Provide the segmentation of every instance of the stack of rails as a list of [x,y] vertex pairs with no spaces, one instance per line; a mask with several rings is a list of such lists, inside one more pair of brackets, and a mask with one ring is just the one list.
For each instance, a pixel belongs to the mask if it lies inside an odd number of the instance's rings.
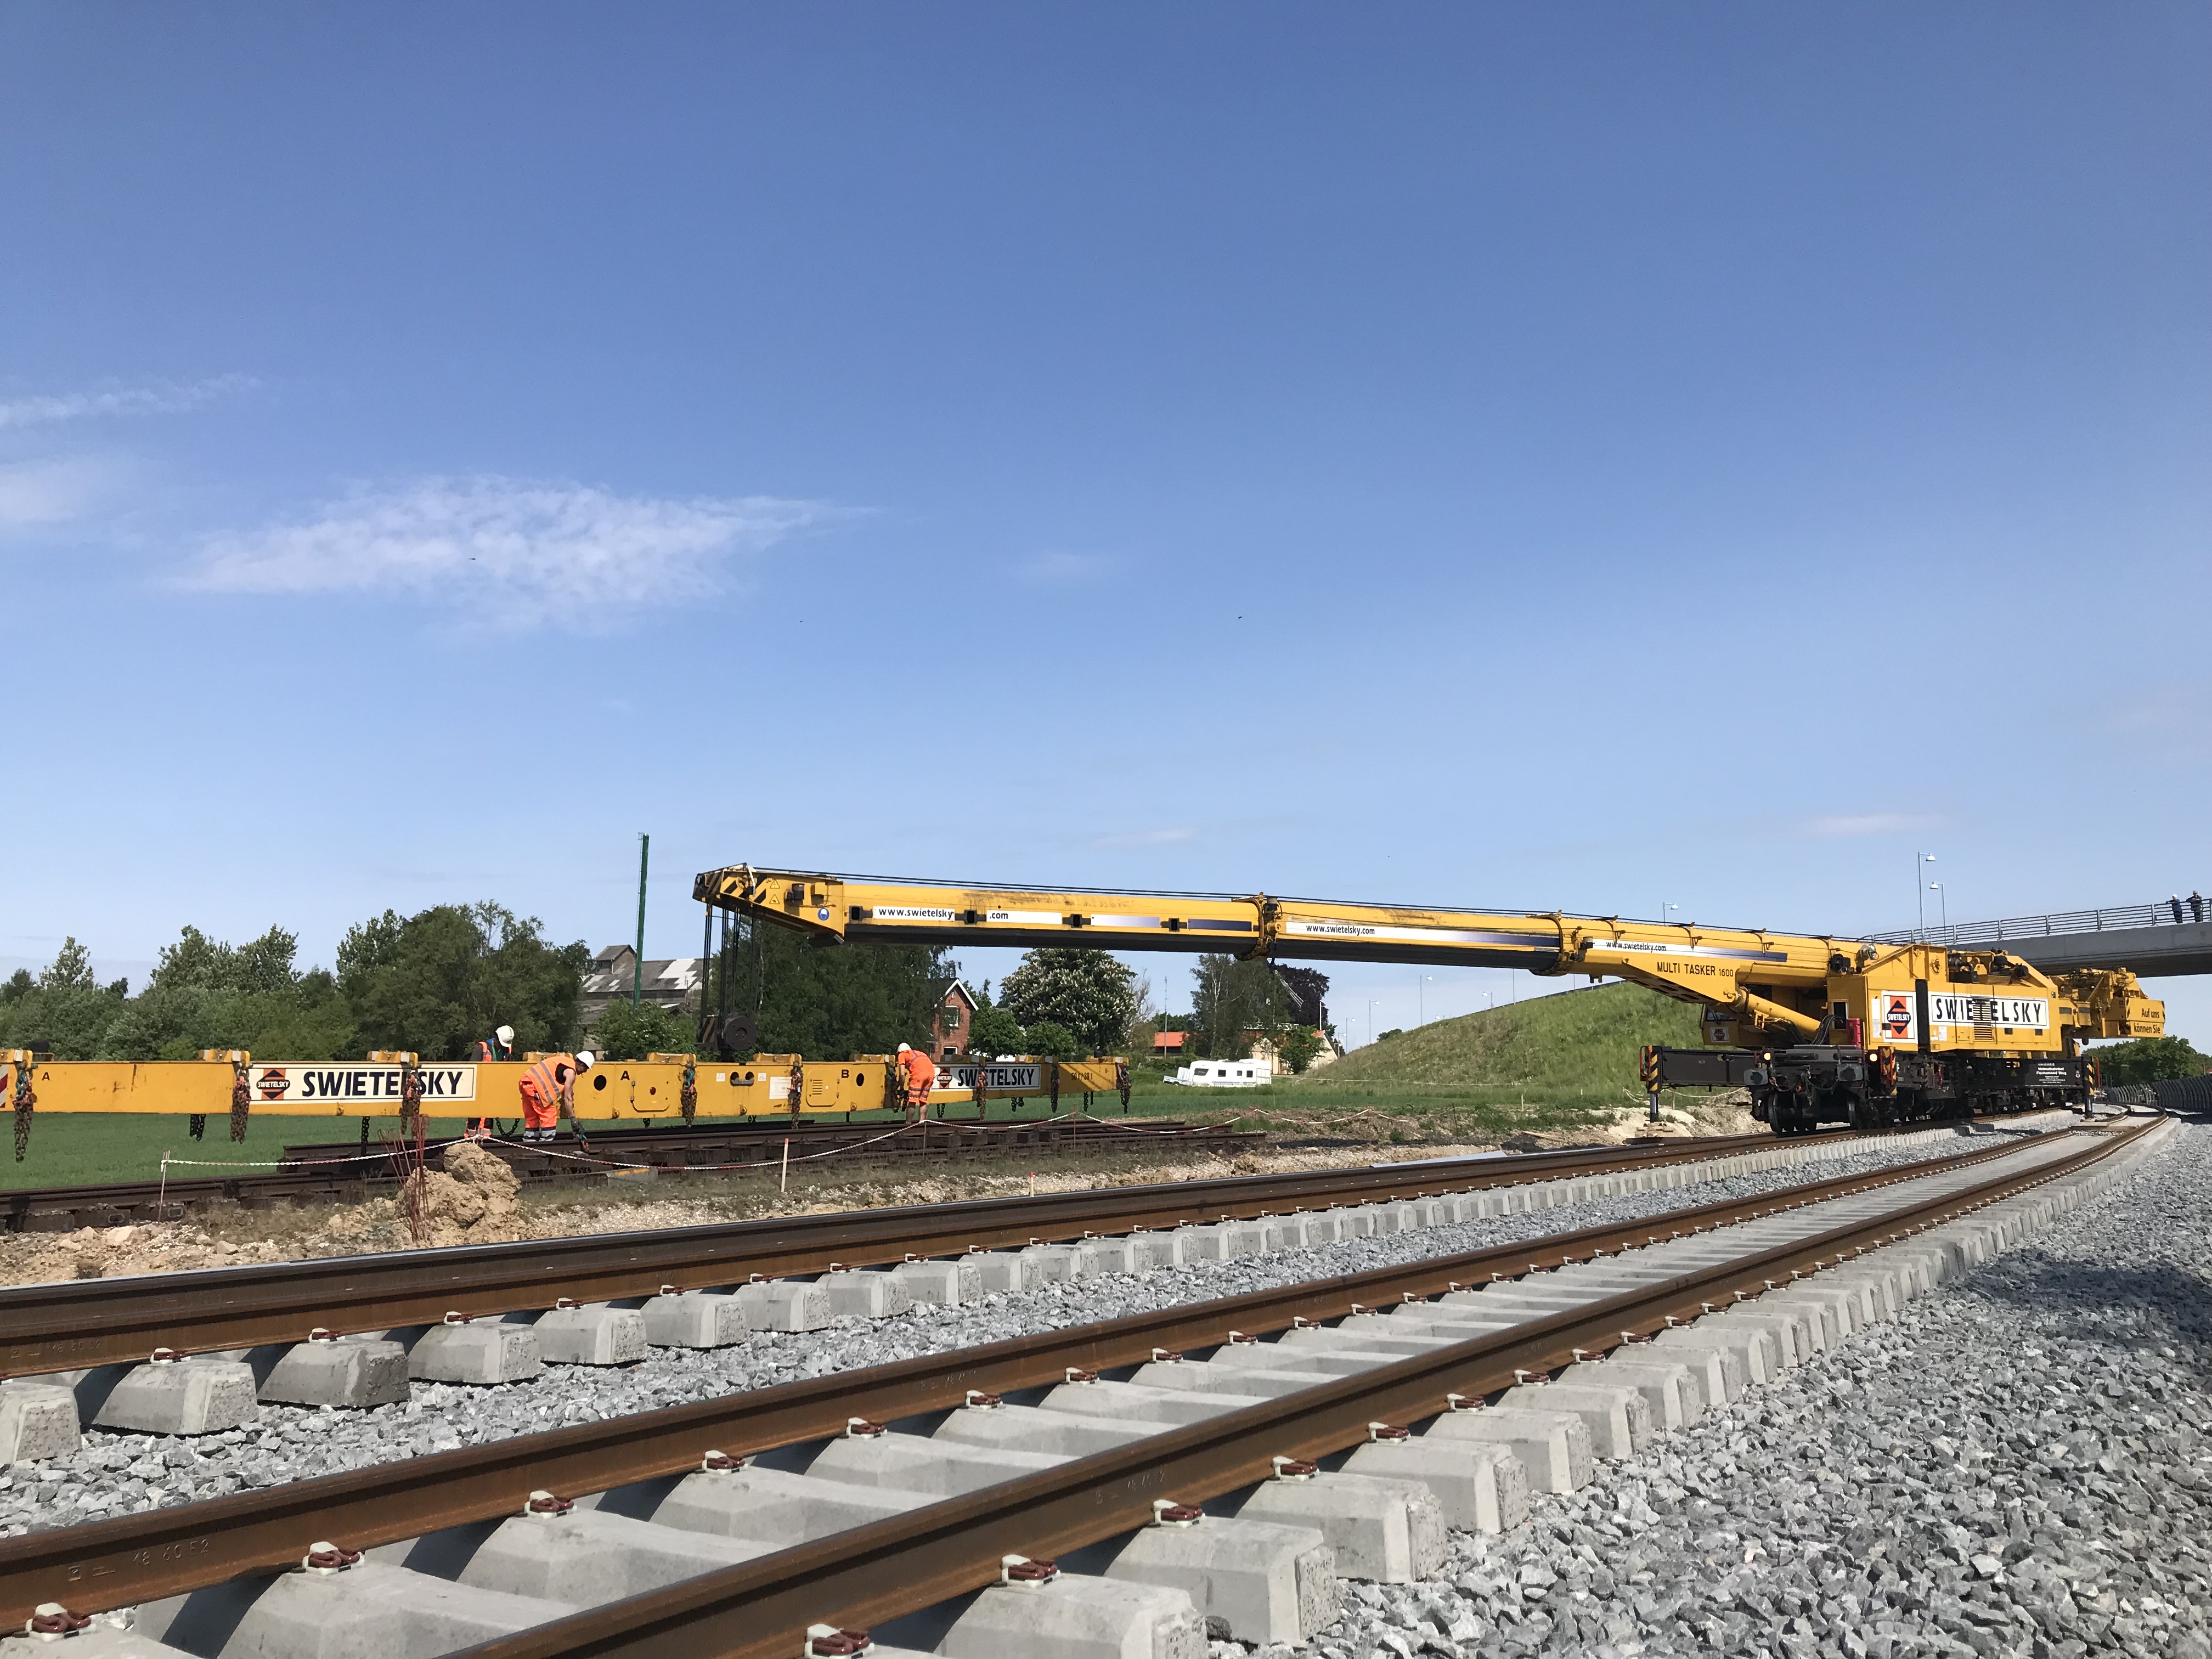
[[[441,1583],[361,1552],[459,1527],[481,1528],[485,1562],[533,1565],[544,1577],[552,1554],[562,1568],[570,1606],[549,1600],[555,1589],[479,1590],[471,1620],[460,1605],[472,1579],[443,1579],[453,1601],[413,1618],[482,1659],[850,1654],[866,1650],[844,1627],[876,1624],[1000,1583],[1050,1583],[1050,1568],[1025,1565],[1152,1529],[1198,1527],[1198,1506],[1247,1493],[1237,1522],[1272,1516],[1280,1534],[1321,1529],[1338,1553],[1322,1571],[1406,1582],[1419,1564],[1346,1559],[1359,1516],[1331,1511],[1365,1499],[1452,1507],[1454,1524],[1484,1525],[1456,1488],[1487,1470],[1494,1506],[1510,1462],[1542,1490],[1587,1480],[1589,1449],[1632,1401],[1677,1387],[1677,1373],[1710,1405],[1948,1278],[2067,1201],[2032,1189],[2099,1177],[2094,1166],[2157,1131],[2076,1132],[1911,1167],[1051,1333],[0,1542],[0,1620],[50,1620],[176,1596],[255,1575],[217,1613],[243,1640],[257,1596],[273,1595],[295,1618],[381,1620],[388,1640],[410,1620],[409,1584]],[[1023,1389],[1048,1399],[1097,1386],[1101,1372],[1137,1368],[1105,1389],[1166,1399],[1187,1350],[1221,1353],[1266,1334],[1286,1367],[1232,1364],[1230,1407],[1135,1425],[1103,1450],[1035,1456],[1007,1476],[932,1488],[933,1501],[850,1473],[841,1487],[850,1510],[874,1493],[880,1515],[749,1546],[735,1528],[696,1520],[656,1547],[636,1501],[713,1509],[716,1484],[775,1449],[854,1444],[845,1462],[872,1468],[867,1437],[889,1423],[925,1424]],[[1207,1553],[1205,1527],[1191,1548],[1159,1546],[1152,1569],[1073,1581],[1059,1594],[1190,1626],[1188,1585],[1213,1596],[1190,1566]],[[910,1457],[1012,1440],[893,1435]],[[1547,1448],[1577,1422],[1586,1472],[1577,1480]],[[161,1653],[147,1638],[191,1639],[157,1607],[138,1653]],[[577,1510],[574,1496],[623,1490],[630,1506]],[[1540,1379],[1573,1367],[1577,1383],[1548,1395]],[[719,1494],[732,1519],[753,1498],[735,1488]],[[1518,1316],[1486,1322],[1486,1297]],[[1412,1448],[1401,1425],[1435,1421]],[[1204,1651],[1194,1625],[1174,1650]],[[1320,1473],[1321,1460],[1351,1455],[1342,1472]],[[1532,1297],[1508,1283],[1544,1274]]]
[[[981,1124],[929,1120],[893,1134],[896,1124],[745,1121],[589,1131],[587,1148],[569,1139],[550,1146],[494,1142],[488,1147],[509,1163],[527,1188],[565,1182],[599,1182],[622,1176],[770,1170],[782,1158],[787,1140],[793,1161],[851,1151],[857,1161],[955,1160],[1004,1155],[1028,1156],[1196,1146],[1218,1153],[1265,1143],[1267,1135],[1221,1125],[1194,1125],[1178,1120],[1146,1120],[1139,1129],[1115,1121],[1070,1118]],[[285,1204],[356,1202],[394,1190],[413,1146],[363,1158],[359,1142],[286,1146],[285,1166],[228,1176],[0,1190],[0,1232],[40,1232],[178,1219],[225,1202],[252,1209]],[[452,1141],[442,1138],[425,1143],[434,1161]],[[579,1158],[650,1169],[608,1170]]]

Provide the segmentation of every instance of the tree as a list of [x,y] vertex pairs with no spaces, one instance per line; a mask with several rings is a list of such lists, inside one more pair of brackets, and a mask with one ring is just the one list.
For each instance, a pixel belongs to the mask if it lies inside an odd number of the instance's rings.
[[66,938],[53,963],[40,973],[36,982],[37,988],[43,991],[98,990],[99,987],[90,965],[88,950],[70,936]]
[[649,1001],[635,1005],[619,1000],[604,1012],[592,1034],[598,1058],[616,1060],[641,1060],[650,1054],[686,1052],[695,1047],[695,1022],[686,1014],[665,1009]]
[[1273,1039],[1285,1026],[1287,995],[1267,962],[1209,954],[1200,957],[1194,973],[1194,1014],[1201,1055],[1216,1059],[1241,1059],[1249,1055],[1253,1036]]
[[921,1046],[928,1044],[940,987],[959,971],[941,949],[915,945],[815,945],[787,929],[751,921],[734,932],[732,946],[713,966],[707,982],[705,1008],[755,1014],[759,1052],[793,1053],[819,1060],[892,1052],[901,1042]]
[[577,1033],[581,976],[591,956],[585,943],[552,946],[539,935],[542,924],[489,902],[469,906],[438,906],[404,919],[390,910],[350,929],[338,947],[337,986],[355,1012],[363,1048],[409,1050],[432,1060],[466,1059],[472,1043],[502,1024],[514,1027],[518,1052],[568,1048]]
[[1055,1022],[1047,1020],[1028,1026],[1024,1044],[1027,1052],[1044,1058],[1070,1060],[1082,1057],[1087,1050],[1072,1030]]
[[1097,1055],[1113,1053],[1125,1043],[1138,1004],[1133,970],[1106,951],[1062,947],[1030,950],[1000,988],[999,1006],[1030,1030],[1030,1046],[1036,1047],[1036,1028],[1043,1022],[1067,1030],[1084,1052]]
[[1277,1051],[1293,1074],[1304,1074],[1323,1050],[1325,1042],[1317,1028],[1304,1025],[1293,1025],[1285,1029],[1277,1041]]
[[969,1028],[969,1048],[972,1053],[989,1057],[1027,1052],[1028,1036],[1021,1024],[1002,1008],[984,1006],[972,1017]]
[[113,987],[101,988],[92,969],[88,951],[72,936],[65,939],[53,962],[33,977],[21,972],[10,981],[7,997],[0,1002],[0,1047],[24,1047],[47,1044],[56,1060],[83,1060],[96,1056],[104,1035],[125,1005]]
[[2197,1076],[2212,1069],[2212,1060],[2196,1050],[2185,1037],[2168,1036],[2133,1040],[2091,1051],[2099,1066],[2100,1082],[2105,1085],[2137,1085]]

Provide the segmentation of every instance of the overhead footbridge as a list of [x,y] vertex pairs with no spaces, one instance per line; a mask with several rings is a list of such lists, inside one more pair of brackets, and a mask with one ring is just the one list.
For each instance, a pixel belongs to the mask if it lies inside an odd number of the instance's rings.
[[1958,950],[2007,951],[2049,974],[2094,969],[2129,970],[2143,978],[2212,974],[2212,902],[2194,893],[2158,902],[1955,925],[1869,936],[1872,943],[1902,945],[1922,943]]

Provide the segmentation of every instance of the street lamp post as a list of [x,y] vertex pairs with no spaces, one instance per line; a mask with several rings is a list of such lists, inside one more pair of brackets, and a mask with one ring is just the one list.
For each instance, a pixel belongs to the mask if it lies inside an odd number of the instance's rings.
[[1920,880],[1919,864],[1936,862],[1936,854],[1923,852],[1917,854],[1916,867],[1916,885],[1918,909],[1917,933],[1920,942],[1925,943],[1924,890]]
[[1942,929],[1947,945],[1950,943],[1948,920],[1948,894],[1942,883],[1929,883],[1930,889],[1938,892]]

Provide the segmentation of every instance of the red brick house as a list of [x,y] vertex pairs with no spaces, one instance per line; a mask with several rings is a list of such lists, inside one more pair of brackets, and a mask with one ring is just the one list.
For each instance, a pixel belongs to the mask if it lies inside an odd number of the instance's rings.
[[1181,1031],[1161,1031],[1155,1034],[1152,1040],[1152,1050],[1157,1054],[1179,1055],[1187,1053],[1188,1040],[1188,1034]]
[[933,1055],[940,1059],[958,1055],[968,1048],[972,1018],[979,1005],[973,995],[957,979],[941,982],[931,1032],[931,1046]]

